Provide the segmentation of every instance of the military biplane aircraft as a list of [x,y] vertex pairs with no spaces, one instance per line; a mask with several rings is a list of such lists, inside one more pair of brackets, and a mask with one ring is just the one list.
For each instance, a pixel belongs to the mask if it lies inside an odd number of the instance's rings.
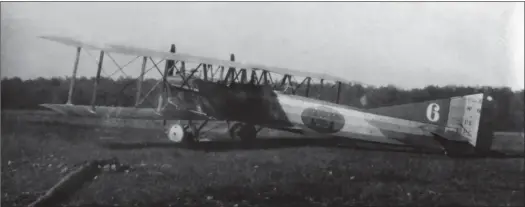
[[[165,120],[187,120],[187,124],[177,123],[165,126],[168,139],[174,142],[191,143],[198,142],[202,128],[211,120],[228,121],[229,131],[232,138],[248,142],[256,138],[258,132],[263,128],[283,130],[295,133],[311,135],[327,135],[331,137],[347,138],[387,144],[411,146],[417,148],[438,148],[444,152],[473,152],[489,150],[493,136],[482,134],[484,127],[480,125],[485,103],[491,99],[481,93],[423,102],[368,109],[354,108],[340,104],[341,85],[350,82],[342,78],[320,73],[313,73],[276,67],[236,62],[232,53],[230,61],[184,54],[175,52],[175,46],[168,52],[118,45],[98,46],[66,37],[52,36],[40,37],[77,48],[77,54],[67,104],[43,104],[42,106],[67,115],[109,118]],[[145,98],[140,96],[146,63],[150,59],[163,78],[158,82],[163,91],[158,95],[158,106],[149,108],[95,106],[95,100],[104,57],[111,53],[142,57],[143,63],[137,85],[136,106]],[[74,105],[71,100],[74,87],[80,53],[82,49],[100,51],[91,105]],[[319,79],[322,86],[323,81],[335,81],[332,87],[337,89],[336,103],[312,98],[310,93],[310,82],[315,79]],[[162,71],[152,58],[160,58],[166,60],[166,67]],[[279,82],[274,82],[272,77],[276,74],[282,76]],[[293,77],[302,77],[302,82],[291,82]],[[304,95],[297,94],[299,87],[303,87]],[[187,68],[190,63],[199,64],[193,68]],[[124,69],[117,64],[120,70]],[[195,75],[200,71],[200,76]]]

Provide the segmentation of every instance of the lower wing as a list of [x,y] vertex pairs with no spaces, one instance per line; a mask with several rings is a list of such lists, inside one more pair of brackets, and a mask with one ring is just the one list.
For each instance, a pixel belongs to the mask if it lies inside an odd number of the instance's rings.
[[94,108],[90,106],[84,105],[60,104],[42,104],[42,106],[64,115],[85,117],[102,118],[134,119],[159,120],[168,120],[172,119],[183,120],[204,120],[215,119],[200,112],[192,110],[180,110],[174,109],[164,110],[160,112],[153,108],[118,107],[98,106]]

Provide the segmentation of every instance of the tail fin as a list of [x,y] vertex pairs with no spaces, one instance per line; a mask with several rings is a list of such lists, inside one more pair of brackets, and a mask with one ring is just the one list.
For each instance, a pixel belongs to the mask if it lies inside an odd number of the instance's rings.
[[477,135],[474,146],[478,152],[486,152],[491,151],[492,143],[494,136],[494,129],[493,120],[495,120],[495,103],[490,95],[485,95],[480,98],[482,99],[481,103],[481,111],[479,117]]
[[385,107],[370,109],[369,112],[382,115],[388,116],[424,123],[424,128],[434,134],[451,141],[468,142],[470,146],[474,147],[476,151],[489,151],[491,147],[493,135],[492,120],[492,105],[490,96],[486,96],[482,93],[455,97],[445,99],[441,99],[416,103]]

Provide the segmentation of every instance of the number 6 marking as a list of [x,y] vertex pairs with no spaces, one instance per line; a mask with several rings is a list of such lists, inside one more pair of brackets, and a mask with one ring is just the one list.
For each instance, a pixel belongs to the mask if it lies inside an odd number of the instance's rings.
[[439,119],[440,118],[439,113],[440,107],[439,105],[435,103],[432,103],[428,105],[426,112],[427,119],[432,122],[437,122]]

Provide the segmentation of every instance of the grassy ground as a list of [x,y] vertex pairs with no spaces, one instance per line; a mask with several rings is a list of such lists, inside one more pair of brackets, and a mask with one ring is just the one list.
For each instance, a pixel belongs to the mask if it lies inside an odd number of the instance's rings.
[[[277,149],[227,150],[194,150],[180,149],[169,143],[160,131],[148,129],[118,129],[77,126],[54,122],[36,123],[16,116],[2,116],[2,206],[24,206],[31,202],[55,184],[63,176],[82,161],[117,157],[120,162],[133,166],[129,172],[101,174],[90,183],[82,187],[64,204],[70,206],[230,206],[326,206],[358,205],[377,206],[391,205],[414,206],[442,206],[446,205],[469,206],[524,206],[524,158],[502,159],[452,159],[437,155],[368,151],[342,148],[309,146]],[[495,142],[498,148],[517,147],[520,142],[523,152],[523,137],[515,134],[499,135]],[[107,143],[124,143],[117,147]]]

